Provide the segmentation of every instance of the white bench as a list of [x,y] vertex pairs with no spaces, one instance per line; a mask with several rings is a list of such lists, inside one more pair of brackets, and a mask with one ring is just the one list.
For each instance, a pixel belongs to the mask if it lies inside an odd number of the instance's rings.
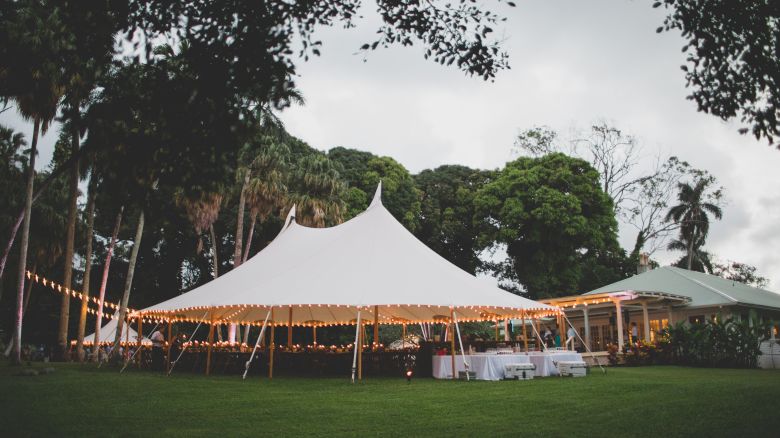
[[505,365],[505,371],[504,375],[505,379],[526,380],[530,380],[534,378],[535,372],[535,365],[531,363],[516,363]]
[[587,363],[580,361],[558,361],[557,364],[558,370],[561,376],[584,377],[587,373]]

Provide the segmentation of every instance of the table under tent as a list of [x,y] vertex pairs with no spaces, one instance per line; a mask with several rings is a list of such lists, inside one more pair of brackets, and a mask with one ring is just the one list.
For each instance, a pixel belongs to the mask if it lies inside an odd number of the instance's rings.
[[[208,329],[208,339],[202,342],[189,340],[171,350],[169,343],[166,357],[169,373],[187,351],[201,351],[200,368],[207,374],[214,371],[212,356],[224,355],[248,370],[267,365],[268,376],[273,377],[275,349],[300,357],[340,357],[337,362],[345,374],[351,368],[353,378],[362,379],[363,363],[381,350],[378,335],[378,326],[386,324],[402,325],[404,334],[408,325],[444,324],[449,328],[446,342],[449,370],[468,368],[468,358],[464,353],[473,351],[473,347],[464,348],[459,327],[460,322],[536,319],[560,314],[559,309],[509,293],[460,269],[423,244],[401,225],[381,203],[381,182],[369,207],[359,215],[339,225],[327,228],[312,228],[297,224],[293,205],[279,234],[268,246],[237,268],[193,290],[130,315],[137,322],[139,332],[143,332],[142,320],[150,320],[167,327],[167,339],[171,339],[171,325],[184,323]],[[214,327],[229,324],[260,327],[260,334],[248,343],[214,342]],[[344,346],[317,346],[316,329],[330,326],[355,326],[354,341]],[[292,327],[308,327],[315,334],[314,350],[292,344]],[[281,327],[287,327],[287,345],[275,345],[275,331]],[[374,342],[367,342],[365,331],[373,326]],[[458,346],[462,357],[460,367],[455,365]],[[527,339],[535,335],[530,332],[524,345],[514,350],[528,349]],[[446,377],[456,378],[457,374],[450,371]],[[259,355],[266,360],[252,362]]]

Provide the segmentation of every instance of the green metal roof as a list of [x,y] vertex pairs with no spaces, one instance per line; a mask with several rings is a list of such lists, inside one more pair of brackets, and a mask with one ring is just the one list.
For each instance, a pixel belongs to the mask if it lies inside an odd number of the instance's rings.
[[767,290],[753,287],[737,282],[716,276],[674,267],[662,267],[598,288],[584,295],[612,292],[630,291],[645,292],[657,292],[681,295],[690,297],[691,301],[688,305],[694,307],[717,305],[733,305],[738,304],[758,306],[780,309],[780,294]]

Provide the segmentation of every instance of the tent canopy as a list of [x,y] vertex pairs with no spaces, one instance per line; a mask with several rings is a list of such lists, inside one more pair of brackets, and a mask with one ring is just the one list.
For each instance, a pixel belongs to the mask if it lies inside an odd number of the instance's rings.
[[165,319],[262,324],[269,310],[274,311],[269,321],[273,324],[312,326],[354,323],[359,309],[363,320],[373,320],[376,315],[378,323],[435,322],[449,321],[451,308],[456,312],[456,318],[463,321],[488,320],[526,316],[531,317],[554,313],[558,309],[507,292],[458,268],[419,241],[396,220],[382,204],[380,183],[371,205],[361,214],[346,222],[330,228],[309,228],[295,222],[295,206],[291,209],[282,231],[267,247],[239,267],[214,280],[187,293],[140,311],[134,314]]
[[[99,344],[110,344],[114,342],[117,329],[117,318],[113,318],[100,329],[100,340]],[[128,339],[130,343],[137,343],[138,339],[138,333],[129,326],[129,324],[123,324],[123,330],[121,338],[121,342],[125,343],[125,339]],[[95,341],[95,332],[89,335],[84,337],[84,345],[93,345]],[[151,345],[151,340],[143,336],[142,341],[142,345]]]

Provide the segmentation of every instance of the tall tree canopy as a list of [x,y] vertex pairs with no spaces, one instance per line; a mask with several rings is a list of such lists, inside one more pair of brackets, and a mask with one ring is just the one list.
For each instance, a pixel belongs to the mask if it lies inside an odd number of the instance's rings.
[[748,126],[739,130],[743,133],[751,132],[757,139],[765,138],[780,147],[776,140],[780,133],[780,2],[773,0],[732,0],[726,1],[662,0],[654,3],[654,7],[665,7],[671,11],[657,32],[679,30],[686,42],[682,50],[687,55],[686,64],[682,66],[688,85],[693,90],[689,98],[696,102],[700,111],[712,114],[724,120],[737,118]]
[[[566,295],[583,292],[586,270],[601,264],[601,260],[620,252],[616,239],[617,226],[610,197],[600,189],[598,172],[585,161],[556,152],[539,158],[521,158],[507,164],[490,183],[486,184],[475,196],[475,220],[480,228],[482,245],[487,248],[497,243],[506,246],[507,259],[497,265],[500,275],[505,279],[519,282],[532,298]],[[613,278],[621,276],[619,269],[613,269]]]
[[420,201],[419,194],[412,176],[405,167],[390,157],[378,157],[368,152],[338,147],[329,150],[328,157],[340,166],[339,171],[349,186],[346,193],[348,210],[350,218],[366,209],[381,179],[383,186],[383,203],[393,216],[413,233],[419,224]]
[[438,253],[462,269],[473,274],[482,269],[483,263],[479,256],[478,229],[473,222],[474,212],[474,199],[476,192],[491,180],[494,172],[474,169],[457,165],[445,165],[432,170],[425,170],[413,177],[421,196],[419,226],[415,234],[419,239]]

